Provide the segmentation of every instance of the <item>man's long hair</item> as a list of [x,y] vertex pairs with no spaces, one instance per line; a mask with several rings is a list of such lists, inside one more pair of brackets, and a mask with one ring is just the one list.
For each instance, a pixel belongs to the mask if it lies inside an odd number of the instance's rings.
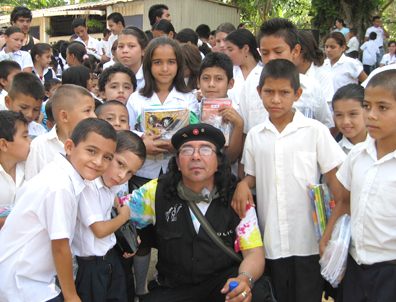
[[[220,194],[220,201],[225,204],[230,204],[237,184],[239,180],[231,171],[231,167],[229,159],[227,155],[219,151],[216,151],[217,158],[218,162],[218,169],[214,175],[214,181],[218,191]],[[170,199],[174,198],[178,195],[177,188],[178,184],[182,179],[182,175],[177,166],[176,157],[179,156],[179,151],[176,156],[172,157],[169,162],[167,170],[167,173],[160,176],[159,180],[164,182],[164,194],[165,198]]]

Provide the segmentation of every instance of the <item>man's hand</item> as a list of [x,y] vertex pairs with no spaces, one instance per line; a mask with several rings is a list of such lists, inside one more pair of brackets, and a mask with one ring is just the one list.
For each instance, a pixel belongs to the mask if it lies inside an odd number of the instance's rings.
[[164,152],[165,152],[169,151],[163,147],[165,147],[169,146],[169,142],[164,140],[159,140],[158,138],[162,135],[155,135],[153,136],[145,136],[144,140],[143,141],[145,145],[147,154],[152,155],[157,155]]
[[[244,280],[238,276],[237,278],[232,278],[228,279],[225,285],[221,291],[221,293],[226,294],[226,301],[234,302],[235,301],[245,301],[243,302],[251,301],[252,297],[251,290],[249,284]],[[228,293],[229,289],[229,283],[231,282],[234,281],[238,282],[238,286],[235,289]]]

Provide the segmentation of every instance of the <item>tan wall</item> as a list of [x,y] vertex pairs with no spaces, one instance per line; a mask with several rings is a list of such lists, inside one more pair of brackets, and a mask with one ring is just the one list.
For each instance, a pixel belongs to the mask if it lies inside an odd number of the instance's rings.
[[139,15],[143,14],[144,9],[144,5],[142,1],[134,1],[131,3],[121,3],[113,5],[113,12],[117,12],[124,16],[128,16]]

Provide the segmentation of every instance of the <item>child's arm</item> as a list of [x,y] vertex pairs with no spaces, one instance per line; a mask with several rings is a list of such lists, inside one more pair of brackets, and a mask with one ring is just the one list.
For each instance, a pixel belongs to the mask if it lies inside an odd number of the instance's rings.
[[342,185],[336,176],[336,174],[338,170],[339,169],[335,168],[326,173],[324,173],[324,175],[331,191],[335,201],[337,202],[341,197],[341,195],[343,187]]
[[345,214],[351,215],[350,214],[350,191],[342,187],[341,197],[333,210],[329,220],[326,226],[325,231],[319,244],[319,250],[320,256],[322,256],[327,246],[329,240],[330,240],[333,229],[333,228],[339,217],[340,217]]
[[245,217],[246,213],[246,206],[248,200],[249,204],[254,207],[253,197],[251,193],[251,189],[255,187],[256,183],[256,177],[250,175],[246,175],[242,181],[238,184],[233,196],[232,203],[231,201],[231,206],[241,219]]
[[359,74],[358,79],[360,82],[364,82],[367,78],[368,77],[366,73],[363,71]]
[[0,217],[0,231],[3,226],[7,217]]
[[105,237],[113,233],[117,230],[129,219],[130,215],[130,210],[128,206],[121,206],[120,203],[117,207],[117,211],[118,215],[114,218],[106,221],[99,221],[94,223],[90,225],[90,227],[95,236],[100,239]]
[[60,284],[63,296],[64,296],[65,302],[81,302],[81,301],[76,292],[76,290],[73,275],[72,257],[69,244],[69,239],[65,238],[65,239],[52,240],[51,242],[54,261],[57,274]]
[[230,122],[235,125],[229,142],[229,146],[224,149],[225,154],[229,156],[231,164],[235,163],[241,154],[243,149],[242,139],[243,133],[243,129],[244,123],[242,118],[239,114],[234,108],[230,107],[223,107],[219,109],[219,113],[222,117],[225,122]]

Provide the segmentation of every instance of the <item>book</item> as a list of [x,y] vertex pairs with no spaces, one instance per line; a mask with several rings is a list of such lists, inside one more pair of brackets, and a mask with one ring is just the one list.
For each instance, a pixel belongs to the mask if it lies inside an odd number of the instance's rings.
[[209,124],[222,131],[224,135],[226,143],[225,142],[225,147],[229,145],[230,136],[232,124],[224,122],[222,118],[219,114],[218,109],[224,107],[232,107],[232,99],[222,98],[213,99],[207,98],[202,99],[201,116],[201,122]]

